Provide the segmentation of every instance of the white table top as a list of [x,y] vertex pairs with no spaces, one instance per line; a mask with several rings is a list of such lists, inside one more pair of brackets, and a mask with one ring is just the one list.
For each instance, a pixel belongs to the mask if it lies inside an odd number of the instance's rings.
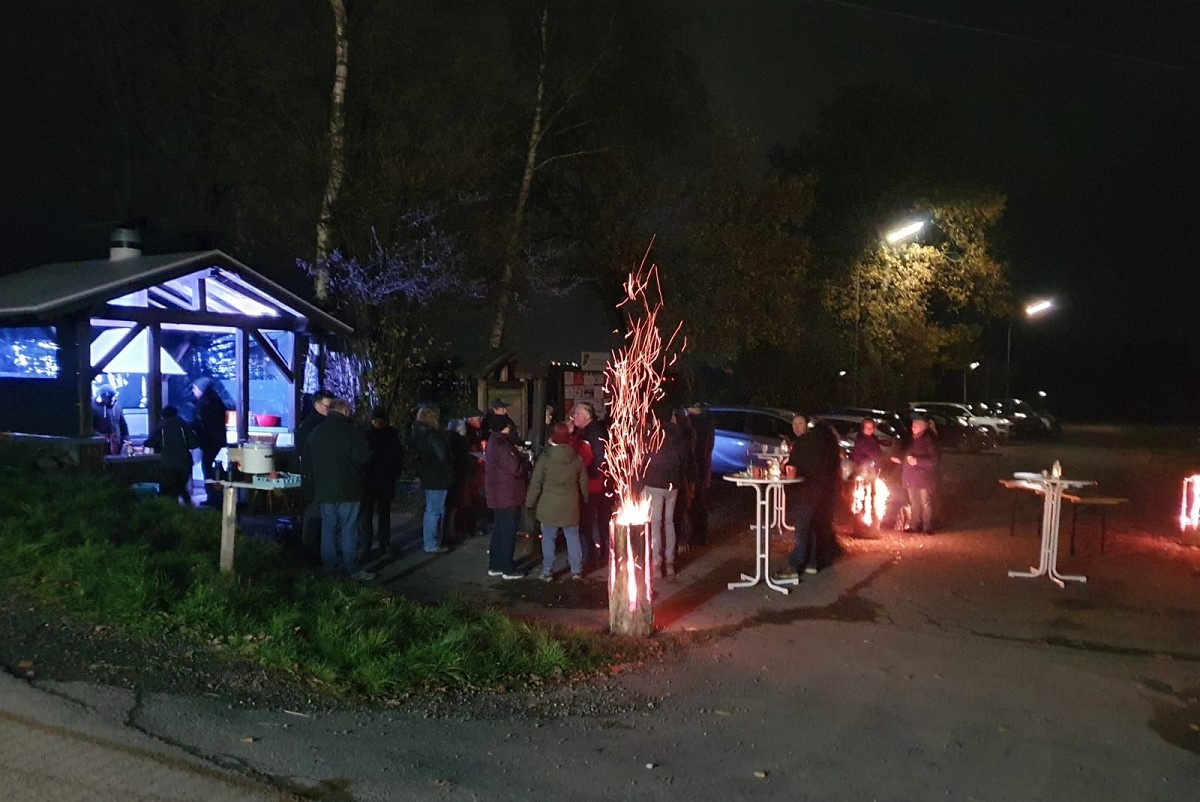
[[735,474],[729,474],[722,477],[724,480],[733,482],[739,485],[749,485],[754,484],[758,485],[775,484],[796,484],[804,481],[804,477],[788,478],[784,477],[772,478],[767,477],[757,478],[753,478],[748,476]]
[[1026,482],[1045,484],[1057,484],[1066,487],[1078,487],[1093,486],[1098,483],[1093,480],[1089,480],[1058,478],[1034,472],[1015,472],[1013,475],[1015,479]]

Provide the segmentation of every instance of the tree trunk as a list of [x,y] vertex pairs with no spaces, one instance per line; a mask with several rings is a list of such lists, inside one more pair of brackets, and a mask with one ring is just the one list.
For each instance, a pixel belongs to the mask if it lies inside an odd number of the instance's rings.
[[345,96],[348,73],[348,50],[346,0],[329,0],[334,17],[335,61],[334,79],[331,94],[331,107],[329,127],[329,158],[327,182],[322,199],[316,230],[316,242],[315,261],[317,271],[315,279],[315,293],[318,300],[327,300],[329,275],[324,263],[329,255],[333,214],[339,196],[345,170]]
[[614,634],[642,637],[648,637],[653,632],[653,610],[651,602],[652,572],[649,531],[650,523],[626,525],[610,522],[611,542],[609,588],[610,631]]
[[503,258],[503,267],[498,289],[496,313],[489,341],[490,348],[498,348],[502,343],[508,322],[508,313],[512,302],[521,234],[525,209],[537,164],[537,156],[543,133],[543,122],[547,52],[548,7],[544,7],[540,18],[540,32],[541,52],[538,70],[533,118],[527,151],[527,157],[520,184],[517,201]]

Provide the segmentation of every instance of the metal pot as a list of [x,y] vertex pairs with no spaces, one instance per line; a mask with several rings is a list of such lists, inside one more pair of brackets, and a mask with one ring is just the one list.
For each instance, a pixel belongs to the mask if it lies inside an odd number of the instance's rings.
[[269,444],[248,442],[241,445],[241,471],[246,474],[269,474],[275,471],[273,455],[274,446]]

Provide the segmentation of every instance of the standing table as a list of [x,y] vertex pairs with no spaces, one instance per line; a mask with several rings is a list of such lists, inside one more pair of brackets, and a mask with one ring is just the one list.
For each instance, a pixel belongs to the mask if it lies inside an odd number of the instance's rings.
[[1043,494],[1043,509],[1041,531],[1041,549],[1039,566],[1027,572],[1009,571],[1008,576],[1015,577],[1033,578],[1046,575],[1061,588],[1066,580],[1086,583],[1086,576],[1066,575],[1058,573],[1056,565],[1058,547],[1061,506],[1063,494],[1066,489],[1093,486],[1097,483],[1091,480],[1064,479],[1032,472],[1016,472],[1013,477],[1032,489],[1036,489]]
[[219,570],[223,573],[233,572],[234,547],[236,530],[237,489],[265,490],[295,488],[301,486],[301,475],[291,473],[281,473],[273,478],[266,475],[256,475],[249,477],[250,481],[216,480],[207,480],[206,485],[218,485],[223,488],[222,501],[222,522],[219,564]]
[[783,532],[790,529],[785,522],[785,485],[801,483],[803,478],[754,478],[744,475],[733,474],[722,477],[740,487],[752,487],[756,494],[756,520],[753,527],[755,534],[755,572],[753,576],[741,574],[741,581],[727,583],[727,589],[751,587],[763,581],[770,588],[786,595],[790,592],[784,585],[798,585],[798,579],[778,581],[771,578],[769,567],[770,531]]

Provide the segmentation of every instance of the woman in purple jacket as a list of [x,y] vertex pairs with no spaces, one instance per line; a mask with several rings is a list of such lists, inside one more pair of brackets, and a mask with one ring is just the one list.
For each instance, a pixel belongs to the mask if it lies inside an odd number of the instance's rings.
[[494,513],[489,550],[489,576],[510,580],[524,578],[514,565],[516,535],[527,490],[527,463],[516,447],[511,436],[513,429],[510,420],[498,430],[493,429],[487,441],[485,464],[485,493],[488,508]]

